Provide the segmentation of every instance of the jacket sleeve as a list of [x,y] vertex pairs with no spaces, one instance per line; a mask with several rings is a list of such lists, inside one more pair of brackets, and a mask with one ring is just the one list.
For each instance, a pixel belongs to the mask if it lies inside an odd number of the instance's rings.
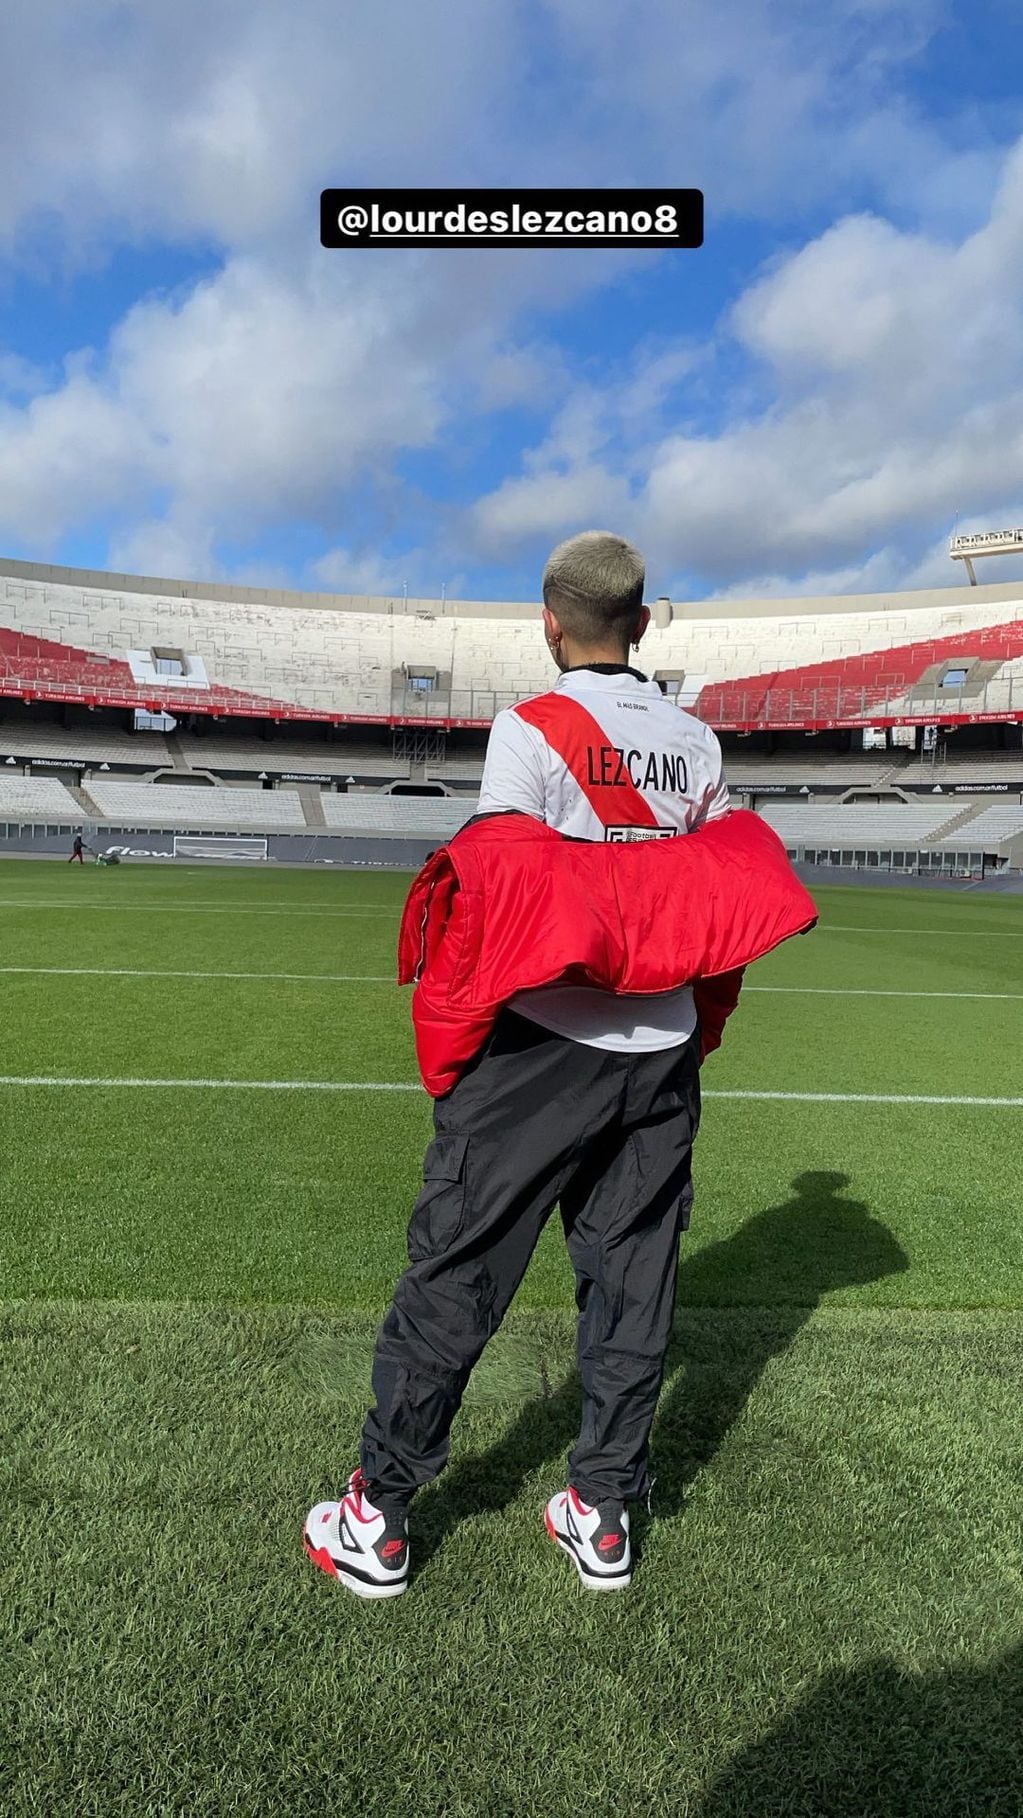
[[693,987],[694,999],[699,1018],[700,1034],[700,1064],[720,1046],[725,1023],[736,1007],[739,999],[745,968],[738,968],[715,977],[698,980]]

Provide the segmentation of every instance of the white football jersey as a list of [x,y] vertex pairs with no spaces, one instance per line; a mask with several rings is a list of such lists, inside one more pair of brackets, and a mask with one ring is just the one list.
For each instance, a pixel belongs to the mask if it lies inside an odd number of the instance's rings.
[[[719,743],[712,730],[661,694],[659,686],[631,669],[602,666],[574,669],[561,676],[554,689],[497,714],[489,740],[479,802],[480,813],[517,809],[573,837],[612,841],[674,837],[728,811],[728,798]],[[554,986],[515,995],[508,1007],[555,1032],[588,1045],[619,1052],[655,1051],[682,1045],[692,1034],[697,1021],[692,991],[687,988],[654,997],[623,997],[589,987]]]

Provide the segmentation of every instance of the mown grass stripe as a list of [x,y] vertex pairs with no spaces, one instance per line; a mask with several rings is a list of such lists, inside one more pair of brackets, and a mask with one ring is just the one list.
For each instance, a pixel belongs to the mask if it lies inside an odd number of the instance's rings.
[[[237,915],[278,915],[300,917],[362,918],[390,913],[400,915],[403,902],[376,903],[344,908],[322,907],[306,904],[293,906],[241,904],[217,905],[205,901],[164,903],[131,901],[125,898],[104,902],[76,899],[56,900],[0,897],[0,908],[78,912],[82,911],[137,912]],[[837,924],[821,921],[814,933],[845,932],[882,935],[933,936],[948,939],[1023,938],[1023,930],[991,929],[890,927],[853,924]]]
[[[248,980],[297,982],[396,983],[394,975],[371,975],[253,971],[156,969],[105,967],[56,967],[11,965],[0,967],[0,975],[16,975],[70,977],[110,977],[199,980]],[[933,991],[834,987],[762,986],[746,985],[745,993],[788,995],[821,995],[847,997],[971,1000],[976,1001],[1023,1001],[1023,993],[1007,992]]]

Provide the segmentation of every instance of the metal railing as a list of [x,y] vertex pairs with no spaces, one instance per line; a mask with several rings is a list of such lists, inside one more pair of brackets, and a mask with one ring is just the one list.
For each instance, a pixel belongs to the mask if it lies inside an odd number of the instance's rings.
[[[515,689],[497,689],[481,684],[425,690],[396,687],[380,701],[380,711],[353,710],[339,697],[336,706],[319,707],[250,695],[244,704],[233,698],[233,691],[213,683],[208,690],[180,691],[151,682],[140,684],[96,678],[84,683],[55,675],[0,673],[0,696],[130,709],[139,708],[176,713],[213,712],[224,717],[255,717],[263,706],[267,718],[421,727],[438,724],[486,728],[500,710],[552,684],[550,674],[527,677]],[[706,685],[697,702],[686,709],[721,731],[849,727],[890,723],[938,723],[1023,720],[1023,675],[993,676],[981,686],[970,691],[922,689],[908,679],[885,688],[827,683],[812,687],[742,687],[726,682]]]
[[970,848],[946,850],[942,847],[919,848],[827,847],[799,842],[786,845],[788,856],[796,862],[828,868],[888,872],[911,876],[939,876],[979,878],[1012,869],[1009,856]]
[[771,729],[875,725],[887,722],[947,723],[954,720],[1000,720],[1023,717],[1023,676],[995,676],[974,690],[923,688],[907,677],[883,688],[830,682],[808,687],[777,686],[762,688],[737,686],[726,682],[705,686],[693,712],[719,730]]

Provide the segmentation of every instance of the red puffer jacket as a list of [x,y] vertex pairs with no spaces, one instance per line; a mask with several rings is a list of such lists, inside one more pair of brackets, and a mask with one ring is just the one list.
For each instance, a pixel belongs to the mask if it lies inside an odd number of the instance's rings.
[[435,1098],[447,1093],[486,1040],[503,1005],[518,991],[558,982],[594,985],[620,995],[651,995],[693,984],[701,1025],[701,1059],[719,1045],[724,1024],[738,1000],[743,968],[793,935],[809,930],[818,919],[814,902],[793,872],[778,836],[756,814],[738,809],[682,838],[621,844],[570,840],[523,813],[498,814],[471,824],[429,860],[411,886],[399,933],[398,982],[416,984],[412,1009],[418,1059],[424,1087]]

